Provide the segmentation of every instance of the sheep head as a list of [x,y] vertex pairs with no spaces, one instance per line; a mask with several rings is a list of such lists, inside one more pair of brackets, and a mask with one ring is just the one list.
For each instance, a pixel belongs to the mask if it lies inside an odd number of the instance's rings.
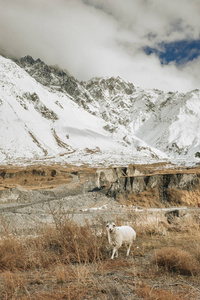
[[106,224],[106,228],[107,232],[111,233],[115,231],[116,227],[116,226],[114,222],[109,222]]

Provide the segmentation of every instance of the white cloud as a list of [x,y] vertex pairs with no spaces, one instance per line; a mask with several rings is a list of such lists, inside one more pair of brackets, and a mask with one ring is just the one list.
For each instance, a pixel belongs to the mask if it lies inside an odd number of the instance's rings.
[[0,14],[0,31],[1,49],[5,49],[9,54],[18,56],[31,55],[35,58],[40,58],[49,64],[57,64],[61,67],[66,69],[79,80],[87,80],[95,76],[119,76],[143,87],[185,91],[199,87],[200,78],[199,71],[200,59],[178,68],[174,63],[163,67],[155,55],[148,56],[143,52],[142,47],[147,45],[154,46],[164,40],[170,42],[188,38],[195,39],[200,38],[199,0],[139,0],[29,0],[0,0],[1,9]]

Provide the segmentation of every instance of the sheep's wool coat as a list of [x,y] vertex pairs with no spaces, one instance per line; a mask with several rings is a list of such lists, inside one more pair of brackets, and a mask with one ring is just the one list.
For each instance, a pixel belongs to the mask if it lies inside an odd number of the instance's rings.
[[130,227],[128,226],[119,226],[121,227],[116,227],[115,229],[110,236],[111,241],[110,241],[112,245],[117,245],[121,246],[123,244],[121,243],[126,244],[134,241],[136,237],[136,234],[134,230]]

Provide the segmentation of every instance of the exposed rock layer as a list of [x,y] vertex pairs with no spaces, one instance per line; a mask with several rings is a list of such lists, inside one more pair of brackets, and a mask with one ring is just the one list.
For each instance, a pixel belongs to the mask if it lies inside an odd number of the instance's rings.
[[34,166],[36,167],[18,168],[4,168],[0,169],[0,204],[20,202],[23,203],[39,201],[47,201],[50,199],[59,199],[70,195],[83,194],[90,192],[103,193],[109,197],[113,197],[122,204],[128,204],[154,206],[182,205],[184,204],[196,206],[198,202],[198,198],[200,194],[200,187],[199,180],[200,174],[199,169],[187,170],[182,171],[178,170],[168,170],[164,173],[159,171],[153,171],[150,169],[137,166],[131,166],[127,168],[116,167],[104,168],[68,167],[60,166]]

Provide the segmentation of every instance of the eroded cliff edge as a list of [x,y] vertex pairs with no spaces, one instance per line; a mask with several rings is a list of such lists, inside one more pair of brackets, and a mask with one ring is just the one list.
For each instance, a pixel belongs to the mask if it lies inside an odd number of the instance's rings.
[[55,166],[29,166],[24,168],[10,167],[12,166],[0,168],[0,209],[15,203],[23,205],[33,203],[53,200],[54,199],[60,199],[68,196],[96,192],[97,196],[103,193],[106,197],[111,197],[121,204],[148,207],[158,207],[178,205],[197,206],[200,201],[200,168],[188,169],[162,168],[155,165],[148,166],[134,165],[127,167],[92,168],[84,167],[53,165]]

